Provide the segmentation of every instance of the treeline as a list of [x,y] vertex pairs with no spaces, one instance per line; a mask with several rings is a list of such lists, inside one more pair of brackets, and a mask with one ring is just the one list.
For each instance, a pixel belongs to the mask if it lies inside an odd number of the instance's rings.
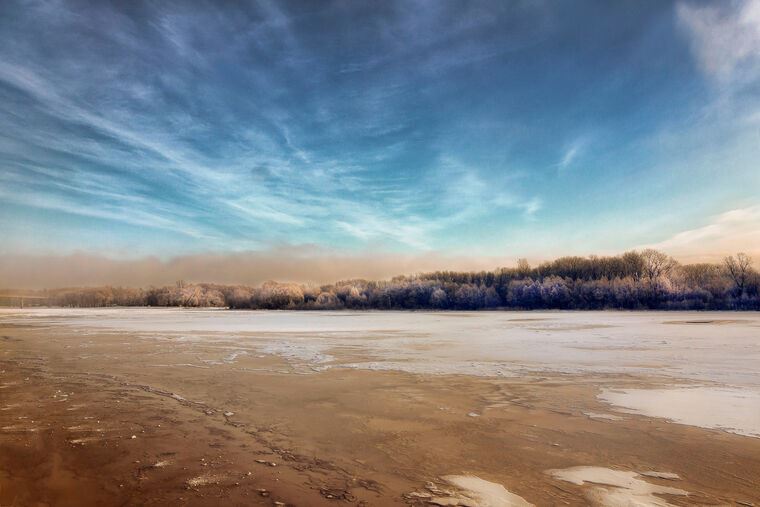
[[321,286],[268,282],[259,287],[177,283],[172,286],[143,289],[111,287],[60,289],[35,292],[46,297],[45,304],[68,307],[141,306],[226,307],[237,309],[301,309],[305,310],[350,309],[430,309],[453,310],[509,309],[615,309],[730,310],[760,310],[760,277],[752,266],[751,259],[743,254],[727,257],[722,264],[680,264],[664,253],[654,250],[627,252],[619,256],[564,257],[532,267],[523,259],[515,267],[477,272],[444,271],[397,277],[387,281],[348,280]]

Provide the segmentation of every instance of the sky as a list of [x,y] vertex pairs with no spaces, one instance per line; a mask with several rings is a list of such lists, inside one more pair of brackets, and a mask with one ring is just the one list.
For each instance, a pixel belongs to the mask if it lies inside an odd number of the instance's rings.
[[17,262],[51,263],[51,259],[98,259],[115,263],[188,259],[232,262],[349,260],[369,266],[379,259],[397,259],[399,269],[494,267],[522,257],[539,260],[564,255],[612,254],[635,248],[656,247],[685,261],[712,260],[741,250],[760,257],[760,0],[712,2],[688,1],[585,2],[521,1],[131,2],[3,0],[0,5],[0,243],[6,275]]

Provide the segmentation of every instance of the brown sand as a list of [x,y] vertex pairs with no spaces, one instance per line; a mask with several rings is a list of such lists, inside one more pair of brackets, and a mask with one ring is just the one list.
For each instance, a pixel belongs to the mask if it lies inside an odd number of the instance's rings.
[[[647,481],[688,491],[690,496],[662,496],[674,505],[760,504],[760,439],[669,423],[663,420],[624,414],[620,420],[604,419],[611,409],[596,399],[600,386],[647,386],[648,379],[593,376],[541,375],[499,379],[458,375],[428,375],[348,369],[296,374],[275,356],[242,355],[235,363],[191,368],[204,353],[202,344],[184,350],[163,341],[140,340],[126,333],[101,333],[82,336],[69,329],[0,324],[0,505],[275,505],[279,502],[295,505],[390,505],[423,504],[428,500],[408,493],[424,491],[428,481],[445,488],[444,476],[471,475],[499,484],[535,505],[586,505],[588,488],[555,478],[546,471],[591,465],[629,471],[654,471],[681,476],[678,481],[646,476]],[[157,363],[177,365],[156,368]]]

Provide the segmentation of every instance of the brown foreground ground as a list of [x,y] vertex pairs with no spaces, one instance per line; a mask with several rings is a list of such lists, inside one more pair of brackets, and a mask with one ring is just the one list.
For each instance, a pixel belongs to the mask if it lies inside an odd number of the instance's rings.
[[[588,465],[635,471],[657,470],[680,474],[681,480],[647,479],[652,483],[689,490],[690,496],[658,496],[669,505],[760,505],[760,440],[632,415],[616,421],[590,417],[588,413],[610,413],[596,398],[598,387],[642,385],[644,379],[557,375],[500,379],[340,369],[298,375],[276,356],[246,356],[231,364],[189,368],[175,347],[169,362],[167,343],[133,339],[129,334],[106,333],[82,336],[70,330],[0,324],[0,506],[173,505],[398,505],[427,503],[429,499],[413,493],[442,487],[441,476],[466,473],[504,486],[535,505],[588,505],[587,488],[550,477],[546,470]],[[186,352],[192,364],[205,353],[198,344]],[[160,368],[151,366],[162,361],[173,363]]]

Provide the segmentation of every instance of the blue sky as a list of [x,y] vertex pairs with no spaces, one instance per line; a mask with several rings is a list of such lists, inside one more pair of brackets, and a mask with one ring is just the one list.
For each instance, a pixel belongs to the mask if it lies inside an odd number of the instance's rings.
[[9,0],[0,3],[0,250],[10,255],[92,253],[117,258],[190,255],[211,252],[275,251],[308,245],[323,252],[393,252],[406,255],[545,258],[566,254],[614,253],[651,244],[683,258],[705,258],[739,250],[760,251],[760,1],[670,2],[411,2],[21,2]]

